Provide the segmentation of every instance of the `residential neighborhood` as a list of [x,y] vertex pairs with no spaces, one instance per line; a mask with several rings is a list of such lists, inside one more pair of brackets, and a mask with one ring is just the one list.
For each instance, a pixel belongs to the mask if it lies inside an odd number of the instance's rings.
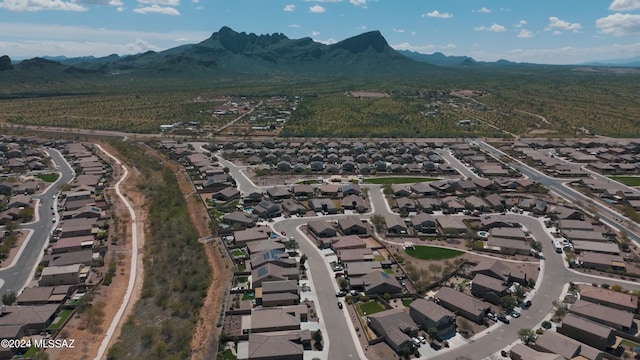
[[[233,142],[200,145],[163,140],[158,146],[185,166],[208,209],[213,223],[237,269],[227,297],[225,314],[217,320],[225,335],[238,340],[237,355],[241,359],[320,356],[325,351],[315,334],[322,333],[326,310],[310,264],[316,251],[332,276],[337,305],[329,312],[343,312],[366,357],[383,359],[393,356],[431,358],[454,351],[497,328],[514,326],[532,308],[545,265],[552,256],[556,265],[585,275],[616,274],[619,280],[636,277],[638,255],[626,237],[584,210],[579,202],[572,205],[473,143],[323,142]],[[594,313],[617,311],[637,312],[637,306],[621,310],[612,307],[617,305],[594,303],[593,308],[585,307],[595,289],[603,290],[610,285],[596,278],[592,282],[564,284],[573,290],[559,294],[556,310],[550,330],[540,325],[531,329],[532,337],[504,347],[503,355],[515,359],[538,359],[543,354],[570,359],[580,355],[588,359],[615,358],[634,349],[606,340],[607,347],[594,348],[588,336],[574,329],[609,326],[630,343],[640,341],[631,323],[597,325],[606,318],[625,320],[622,314],[595,317]],[[440,248],[451,249],[450,259],[421,261],[421,257]],[[391,176],[400,179],[409,175],[417,178],[412,182],[367,183],[368,178]],[[260,355],[273,341],[285,342],[278,356]],[[273,317],[273,327],[266,327],[259,322],[266,313]],[[626,288],[616,286],[616,294],[631,296]],[[556,346],[560,344],[574,344],[578,350]],[[578,299],[569,305],[565,299]],[[295,229],[285,224],[298,224]]]

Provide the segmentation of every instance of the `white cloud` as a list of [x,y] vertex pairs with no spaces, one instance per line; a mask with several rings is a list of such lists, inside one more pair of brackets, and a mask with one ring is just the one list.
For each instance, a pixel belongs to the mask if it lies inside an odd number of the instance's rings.
[[568,31],[578,32],[582,27],[580,23],[571,23],[560,19],[557,17],[553,16],[549,18],[549,25],[545,29],[545,31],[555,30],[555,32]]
[[312,31],[311,35],[315,37],[316,36],[320,34],[320,32],[316,31]]
[[159,51],[176,46],[176,39],[182,40],[186,43],[196,43],[209,37],[212,33],[206,32],[187,32],[183,31],[159,32],[126,31],[122,30],[102,29],[80,26],[47,25],[34,23],[22,23],[0,22],[0,34],[12,34],[11,41],[5,36],[0,44],[0,54],[6,54],[13,58],[29,58],[47,55],[55,56],[60,55],[71,57],[92,55],[98,57],[116,53],[122,55],[133,54],[150,50]]
[[435,48],[435,46],[430,44],[428,45],[413,45],[407,42],[402,43],[390,46],[396,50],[408,50],[423,53],[433,52]]
[[357,6],[361,6],[366,7],[366,0],[349,0],[349,2],[353,5]]
[[520,20],[518,23],[513,25],[516,28],[520,28],[527,24],[527,21],[525,20]]
[[468,54],[476,59],[486,61],[494,61],[502,58],[518,62],[530,62],[544,64],[578,64],[590,61],[606,59],[619,58],[623,59],[636,57],[640,50],[640,42],[626,44],[615,44],[592,47],[567,47],[542,49],[538,48],[514,49],[498,53],[491,51],[479,51]]
[[403,29],[399,29],[393,28],[392,30],[395,32],[399,33],[403,33],[406,31]]
[[613,0],[609,7],[609,10],[616,11],[626,11],[640,9],[640,0]]
[[124,11],[124,7],[118,7],[117,10],[119,12],[123,12]]
[[326,40],[313,39],[314,41],[327,45],[335,44],[337,41],[332,38],[330,38]]
[[118,6],[122,6],[123,4],[121,0],[75,0],[72,2],[79,4],[84,4],[101,5]]
[[492,10],[485,7],[483,7],[481,8],[476,10],[472,10],[472,12],[483,13],[491,13],[492,11]]
[[361,30],[366,30],[367,28],[367,26],[363,25],[358,28]]
[[291,12],[294,11],[295,7],[295,5],[293,4],[289,4],[285,5],[285,6],[283,10],[287,12]]
[[180,0],[137,0],[138,3],[151,5],[156,4],[156,5],[173,6],[179,6],[180,4]]
[[290,28],[299,28],[302,26],[298,24],[291,24],[287,26]]
[[535,36],[531,31],[524,29],[520,29],[520,30],[517,35],[518,38],[532,38]]
[[137,8],[133,10],[135,12],[141,14],[151,14],[151,13],[167,15],[171,15],[175,16],[180,15],[179,11],[174,8],[170,7],[166,7],[160,6],[156,4],[154,4],[150,6]]
[[456,47],[456,45],[452,44],[445,44],[447,45],[443,45],[439,46],[440,48],[445,49],[455,49]]
[[18,12],[27,11],[34,12],[46,10],[71,11],[79,12],[80,11],[87,11],[87,8],[73,1],[51,0],[3,0],[0,3],[0,7],[11,11]]
[[500,25],[495,23],[490,26],[483,26],[475,27],[474,29],[475,31],[479,31],[498,32],[505,32],[506,30],[506,28],[502,25]]
[[313,13],[324,13],[326,11],[325,8],[319,5],[315,5],[311,7],[309,7],[309,11]]
[[447,12],[441,13],[437,10],[433,10],[433,11],[426,13],[423,14],[422,17],[442,18],[446,19],[454,17],[453,16],[453,15]]
[[640,14],[626,14],[616,13],[596,20],[596,26],[602,33],[617,36],[640,35]]

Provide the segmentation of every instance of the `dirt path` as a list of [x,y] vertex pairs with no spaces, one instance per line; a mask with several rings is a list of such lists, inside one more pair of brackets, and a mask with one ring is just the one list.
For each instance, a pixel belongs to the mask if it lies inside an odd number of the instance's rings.
[[[77,345],[74,349],[56,350],[48,350],[49,359],[93,359],[97,354],[106,327],[112,322],[126,292],[130,270],[131,250],[131,226],[129,214],[125,206],[119,199],[112,186],[123,175],[120,166],[113,166],[114,172],[112,182],[105,192],[106,198],[111,202],[115,220],[112,226],[119,239],[118,245],[110,245],[105,260],[105,265],[100,271],[105,272],[109,262],[114,261],[118,264],[116,273],[111,284],[107,286],[101,285],[94,293],[93,303],[101,307],[104,316],[101,324],[96,331],[91,332],[82,316],[76,314],[63,329],[60,336],[76,340]],[[137,191],[136,185],[140,179],[137,172],[127,166],[129,175],[121,186],[135,210],[138,222],[146,220],[146,212],[143,207],[144,201],[143,195]],[[110,344],[116,341],[123,323],[127,318],[139,297],[142,286],[143,272],[142,254],[140,252],[138,264],[136,285],[133,292],[128,306],[113,336]],[[144,245],[144,229],[138,225],[138,235],[139,249]],[[99,144],[113,154],[118,154],[105,143]]]

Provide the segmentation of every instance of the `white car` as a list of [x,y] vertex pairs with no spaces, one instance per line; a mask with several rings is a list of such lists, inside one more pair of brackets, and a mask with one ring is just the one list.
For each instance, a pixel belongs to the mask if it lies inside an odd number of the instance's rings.
[[417,339],[423,344],[426,344],[426,340],[424,336],[420,335],[418,337],[417,335]]

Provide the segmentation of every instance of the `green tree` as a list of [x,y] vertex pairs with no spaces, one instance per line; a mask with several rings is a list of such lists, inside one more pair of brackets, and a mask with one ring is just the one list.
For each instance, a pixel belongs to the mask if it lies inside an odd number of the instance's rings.
[[12,305],[16,302],[17,298],[17,296],[15,292],[11,291],[2,295],[2,303],[5,305]]
[[541,323],[541,327],[547,330],[549,330],[552,326],[551,322],[547,321],[544,321]]
[[323,342],[322,344],[323,338],[322,331],[319,329],[313,333],[313,339],[315,343],[315,346],[316,350],[322,351],[323,347]]
[[531,341],[535,339],[535,332],[531,329],[525,328],[523,328],[518,331],[518,335],[521,341],[522,341],[526,344]]
[[500,299],[500,303],[502,308],[509,312],[512,311],[516,304],[516,300],[510,295],[505,295]]
[[384,229],[385,221],[384,217],[383,216],[379,214],[376,214],[371,216],[371,221],[377,231],[380,232]]
[[437,328],[436,327],[432,327],[427,330],[427,333],[432,341],[437,340],[438,340],[439,336],[439,333]]

